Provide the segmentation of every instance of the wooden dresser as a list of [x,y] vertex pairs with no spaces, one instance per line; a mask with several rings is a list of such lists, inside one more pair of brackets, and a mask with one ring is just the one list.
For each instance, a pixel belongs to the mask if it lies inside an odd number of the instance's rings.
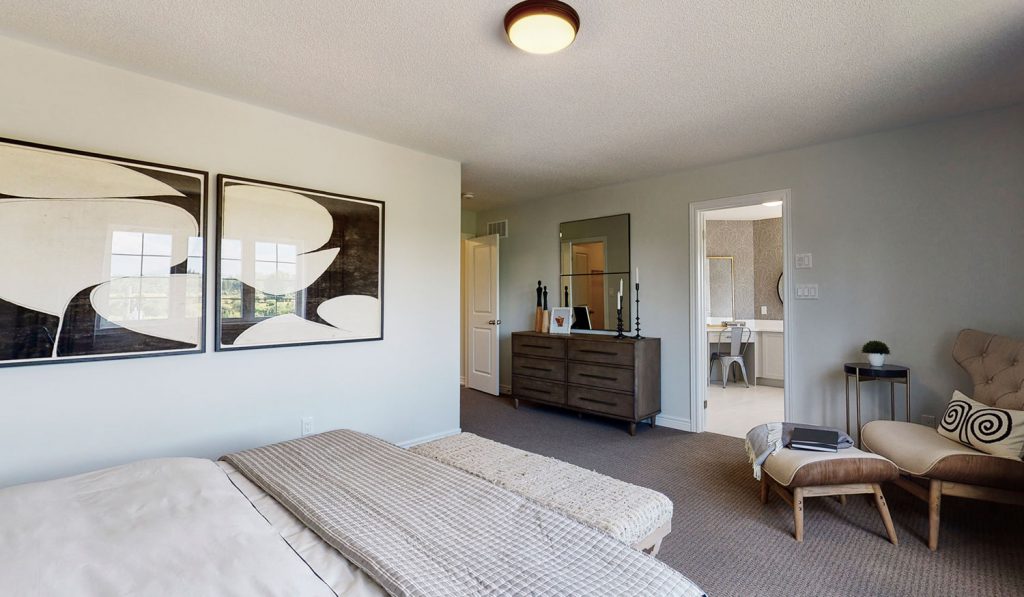
[[529,332],[513,332],[512,337],[512,393],[517,409],[519,399],[556,406],[584,413],[588,413],[628,421],[630,434],[635,435],[636,423],[649,418],[652,427],[660,410],[660,338],[617,339],[612,336],[575,334],[563,336]]

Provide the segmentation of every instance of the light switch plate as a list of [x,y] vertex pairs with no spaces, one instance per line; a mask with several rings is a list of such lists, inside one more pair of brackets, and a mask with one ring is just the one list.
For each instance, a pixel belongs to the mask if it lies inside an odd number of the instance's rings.
[[815,300],[819,298],[818,284],[796,284],[796,299],[803,300]]
[[812,254],[810,253],[795,254],[795,267],[798,269],[811,269],[813,266]]
[[760,310],[761,315],[767,315],[767,306],[762,306],[761,305]]

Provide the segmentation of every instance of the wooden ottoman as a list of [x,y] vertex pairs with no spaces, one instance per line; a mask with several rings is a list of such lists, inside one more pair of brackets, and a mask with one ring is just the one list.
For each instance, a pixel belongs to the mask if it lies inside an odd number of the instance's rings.
[[602,531],[639,550],[656,556],[663,538],[671,531],[673,502],[663,494],[552,458],[528,452],[468,433],[462,433],[412,447],[411,451],[473,474],[587,525]]
[[770,488],[794,508],[795,540],[802,541],[804,532],[803,515],[804,498],[820,496],[839,496],[840,501],[845,504],[845,496],[852,494],[874,494],[875,503],[883,521],[888,538],[895,545],[899,543],[880,484],[899,478],[898,468],[886,458],[854,448],[841,449],[836,453],[793,450],[786,448],[768,457],[762,467],[760,498],[762,503],[767,503]]

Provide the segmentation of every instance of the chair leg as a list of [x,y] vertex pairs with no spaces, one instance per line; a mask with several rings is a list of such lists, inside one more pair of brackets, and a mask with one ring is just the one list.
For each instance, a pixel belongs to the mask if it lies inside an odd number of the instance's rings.
[[797,542],[802,542],[804,533],[804,520],[803,503],[804,497],[803,492],[803,488],[796,488],[793,492],[793,504],[795,531],[794,535]]
[[751,387],[750,386],[748,380],[744,362],[741,360],[735,361],[739,366],[742,374],[743,380],[747,388]]
[[760,483],[760,500],[762,504],[767,504],[769,496],[769,486],[768,475],[762,471],[762,475]]
[[874,493],[876,506],[881,516],[889,539],[892,544],[898,545],[898,540],[886,501],[879,484],[872,484],[872,488]]
[[929,486],[929,529],[928,546],[931,551],[936,551],[938,546],[940,519],[942,480],[932,479]]

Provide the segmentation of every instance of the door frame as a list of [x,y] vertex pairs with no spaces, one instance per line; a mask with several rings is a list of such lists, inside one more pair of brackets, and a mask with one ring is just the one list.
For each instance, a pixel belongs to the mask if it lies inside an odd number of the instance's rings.
[[784,331],[784,419],[788,419],[791,412],[792,362],[793,317],[792,306],[794,295],[790,264],[793,263],[791,188],[772,191],[694,202],[689,205],[690,237],[690,262],[689,266],[690,282],[690,413],[691,431],[703,432],[705,428],[705,409],[702,404],[706,400],[709,375],[707,363],[709,358],[705,316],[706,306],[702,289],[706,255],[706,244],[705,240],[706,220],[705,212],[721,209],[757,205],[767,201],[783,199],[783,274],[790,274],[785,277],[783,309]]

